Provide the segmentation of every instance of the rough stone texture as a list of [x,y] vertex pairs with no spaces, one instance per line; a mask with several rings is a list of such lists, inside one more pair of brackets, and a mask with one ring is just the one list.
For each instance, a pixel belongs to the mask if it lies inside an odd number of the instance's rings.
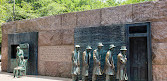
[[167,66],[167,65],[153,65],[153,81],[167,81],[167,68],[166,70]]
[[100,10],[91,10],[89,11],[78,12],[77,15],[77,27],[85,27],[98,26],[100,25],[101,19]]
[[17,28],[16,27],[16,23],[18,22],[9,22],[11,23],[6,23],[2,25],[2,33],[5,34],[11,34],[16,32]]
[[61,30],[47,31],[43,31],[39,32],[39,45],[42,46],[48,46],[63,45],[70,45],[74,44],[74,36],[73,38],[74,33],[74,29],[61,29]]
[[68,14],[63,14],[62,17],[62,29],[64,29],[75,28],[76,26],[76,13],[66,13]]
[[162,18],[162,20],[167,16],[167,12],[166,10],[167,6],[167,2],[165,1],[155,1],[151,2],[147,2],[138,4],[133,4],[133,21],[137,22],[150,21],[160,21]]
[[151,28],[152,36],[152,42],[156,43],[154,42],[159,43],[167,42],[167,29],[166,25],[167,27],[167,22],[165,21],[161,22],[152,22],[151,25],[152,30]]
[[56,30],[54,31],[43,31],[39,32],[39,38],[38,36],[39,40],[38,38],[39,43],[38,41],[39,45],[40,46],[45,46],[54,45],[52,46],[57,45],[63,44],[62,43],[62,31],[64,30]]
[[40,30],[52,30],[61,29],[61,15],[58,15],[54,16],[50,16],[36,19],[37,22],[40,27],[39,31]]
[[74,46],[72,45],[68,45],[70,46],[41,46],[39,47],[38,60],[39,61],[38,64],[38,68],[39,74],[44,75],[54,76],[63,77],[71,77],[71,73],[70,75],[71,69],[71,54],[74,49]]
[[71,64],[68,62],[62,62],[50,61],[46,61],[45,64],[45,69],[46,75],[60,77],[71,77],[71,72],[70,74],[71,70]]
[[153,58],[152,62],[155,66],[155,64],[158,65],[165,65],[166,64],[167,66],[167,43],[152,43],[152,50]]
[[102,12],[102,19],[101,24],[104,25],[119,24],[123,23],[127,23],[132,22],[132,5],[131,4],[129,5],[120,6],[107,8],[102,9],[101,14]]
[[63,39],[63,45],[73,45],[74,43],[74,29],[67,29],[69,30],[64,30],[62,34],[63,34],[62,41]]
[[[8,35],[6,34],[2,34],[2,45],[1,50],[2,58],[1,56],[2,60],[2,65],[1,63],[2,67],[2,71],[7,71],[8,57]],[[3,27],[3,29],[4,29],[4,28]]]
[[35,19],[31,19],[33,20],[28,20],[18,21],[17,24],[17,32],[16,30],[17,33],[30,32],[35,32],[39,30],[40,29],[40,25],[38,23]]

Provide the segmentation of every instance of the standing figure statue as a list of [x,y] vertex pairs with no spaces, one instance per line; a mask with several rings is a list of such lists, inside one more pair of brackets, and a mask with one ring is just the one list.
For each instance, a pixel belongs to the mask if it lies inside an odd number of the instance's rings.
[[127,64],[126,51],[127,51],[126,46],[122,46],[120,50],[122,52],[118,54],[117,59],[117,74],[116,79],[120,80],[118,81],[123,81],[128,80],[128,79],[126,71],[126,62]]
[[24,54],[23,50],[18,46],[17,47],[16,59],[17,65],[18,67],[21,60],[21,58]]
[[113,57],[113,51],[115,47],[112,43],[109,48],[109,50],[106,55],[105,62],[105,69],[104,69],[106,76],[106,81],[110,81],[114,79],[115,71],[115,69]]
[[90,61],[91,53],[90,53],[92,48],[89,46],[88,45],[86,49],[83,53],[83,58],[82,56],[83,60],[82,73],[82,81],[88,81],[88,74],[89,66],[90,62],[89,64]]
[[73,51],[72,56],[72,73],[71,71],[72,77],[72,81],[79,81],[78,75],[79,77],[80,74],[80,58],[79,60],[80,56],[80,51],[79,50],[80,46],[79,45],[75,45],[75,51]]
[[95,49],[93,52],[93,62],[94,60],[93,70],[92,81],[96,81],[97,77],[97,76],[102,75],[101,69],[101,65],[100,60],[101,60],[101,56],[100,52],[102,48],[104,45],[102,43],[98,43],[98,49]]

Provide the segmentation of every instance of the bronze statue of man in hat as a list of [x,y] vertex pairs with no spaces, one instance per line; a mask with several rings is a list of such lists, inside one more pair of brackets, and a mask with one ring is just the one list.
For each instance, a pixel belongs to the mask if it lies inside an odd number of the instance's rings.
[[101,69],[101,65],[100,60],[101,60],[101,56],[100,52],[102,48],[104,45],[102,43],[98,43],[98,49],[95,49],[93,52],[93,62],[94,60],[93,70],[92,81],[96,81],[97,77],[97,76],[102,75]]
[[109,48],[109,50],[106,54],[105,61],[105,69],[104,69],[106,76],[106,81],[112,81],[110,80],[114,79],[115,71],[115,69],[113,57],[113,52],[115,47],[114,44],[111,44]]
[[75,45],[75,49],[72,54],[72,73],[71,71],[72,77],[72,81],[79,81],[78,75],[79,77],[80,74],[80,58],[79,60],[80,56],[80,49],[79,51],[80,46],[79,45]]
[[92,49],[91,46],[87,46],[86,50],[83,52],[83,58],[82,56],[83,60],[82,73],[82,81],[88,81],[88,73],[89,65],[91,54],[92,53],[90,53]]
[[128,79],[126,71],[126,62],[127,64],[126,51],[127,51],[126,46],[122,46],[120,50],[122,52],[118,54],[117,59],[117,72],[116,79],[120,80],[118,81],[123,81],[128,80]]

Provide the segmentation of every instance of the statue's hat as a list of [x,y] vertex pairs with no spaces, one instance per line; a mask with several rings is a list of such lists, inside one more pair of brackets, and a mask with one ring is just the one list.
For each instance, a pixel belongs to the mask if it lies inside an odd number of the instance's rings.
[[127,50],[126,47],[127,46],[122,46],[120,50]]
[[92,49],[91,46],[87,46],[86,50],[87,49]]
[[117,47],[113,44],[111,44],[109,48],[109,49]]
[[101,43],[98,43],[98,46],[105,46]]
[[17,49],[20,49],[20,46],[17,46]]
[[77,47],[80,48],[80,45],[75,45],[76,49]]

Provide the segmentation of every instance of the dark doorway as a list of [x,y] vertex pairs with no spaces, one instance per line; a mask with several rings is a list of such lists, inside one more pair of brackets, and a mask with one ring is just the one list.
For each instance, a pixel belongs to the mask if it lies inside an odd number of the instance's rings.
[[17,48],[17,46],[20,46],[18,45],[11,45],[11,58],[14,58],[12,59],[16,58]]
[[129,53],[130,57],[130,60],[129,58],[130,62],[130,67],[131,81],[147,81],[147,76],[148,78],[147,73],[148,73],[147,70],[147,61],[148,63],[147,58],[147,38],[145,37],[132,37],[134,38],[130,38],[130,48],[129,46],[130,50],[129,48],[130,54]]
[[128,50],[127,51],[128,62],[127,65],[127,69],[129,80],[127,81],[152,81],[152,61],[151,56],[152,58],[151,51],[151,29],[150,22],[146,22],[148,23],[143,23],[127,24],[126,26],[126,30],[127,46]]

